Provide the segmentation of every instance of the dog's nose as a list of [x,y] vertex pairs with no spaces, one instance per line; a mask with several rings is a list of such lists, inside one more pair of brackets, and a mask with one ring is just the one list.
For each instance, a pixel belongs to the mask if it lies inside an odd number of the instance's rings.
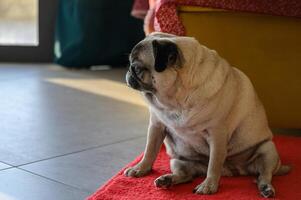
[[139,83],[135,78],[133,75],[134,74],[130,71],[132,70],[129,70],[126,75],[126,81],[128,85],[129,86],[134,89],[138,89],[140,87]]
[[131,77],[130,75],[129,80],[128,82],[130,86],[134,89],[138,89],[139,88],[139,84],[137,80],[132,76]]

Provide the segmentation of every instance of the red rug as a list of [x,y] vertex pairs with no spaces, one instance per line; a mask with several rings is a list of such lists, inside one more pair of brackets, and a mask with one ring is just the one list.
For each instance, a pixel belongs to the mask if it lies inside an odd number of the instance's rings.
[[[211,195],[197,195],[192,193],[192,191],[196,185],[200,184],[204,178],[199,178],[190,183],[178,185],[172,187],[168,189],[159,189],[154,186],[154,180],[161,175],[170,172],[169,165],[169,159],[165,152],[163,147],[154,165],[152,173],[142,178],[130,178],[123,175],[124,168],[95,193],[86,200],[165,200],[169,199],[176,200],[223,200],[227,199],[244,200],[263,199],[259,195],[256,185],[253,181],[255,177],[222,177],[221,179],[218,193]],[[283,164],[291,164],[293,167],[292,171],[287,175],[283,176],[275,176],[272,181],[276,191],[276,199],[301,200],[301,137],[285,136],[276,136],[274,140],[279,151]],[[131,163],[127,166],[131,166],[135,164],[141,159],[141,155]]]

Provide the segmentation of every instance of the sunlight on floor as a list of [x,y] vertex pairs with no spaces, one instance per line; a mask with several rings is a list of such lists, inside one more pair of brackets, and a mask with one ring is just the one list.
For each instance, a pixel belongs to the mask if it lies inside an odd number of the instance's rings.
[[54,78],[49,78],[45,81],[55,84],[80,90],[86,92],[92,93],[98,95],[104,96],[115,99],[116,100],[140,106],[146,107],[146,103],[144,101],[142,96],[137,92],[129,88],[123,83],[118,82],[104,79],[98,79],[80,80],[76,79]]

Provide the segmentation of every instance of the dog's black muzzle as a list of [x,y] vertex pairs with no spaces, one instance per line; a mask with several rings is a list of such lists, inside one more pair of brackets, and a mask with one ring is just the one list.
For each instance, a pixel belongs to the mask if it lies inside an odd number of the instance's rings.
[[134,66],[130,66],[129,69],[129,70],[126,75],[126,79],[128,86],[130,86],[132,88],[141,91],[152,92],[155,90],[152,87],[152,86],[146,84],[138,77]]

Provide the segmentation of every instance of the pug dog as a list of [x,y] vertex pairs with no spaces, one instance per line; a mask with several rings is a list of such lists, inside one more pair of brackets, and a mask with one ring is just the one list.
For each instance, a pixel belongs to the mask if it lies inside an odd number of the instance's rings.
[[147,142],[143,158],[138,164],[125,170],[124,175],[131,177],[141,177],[149,173],[163,142],[166,147],[166,152],[171,158],[170,163],[171,173],[163,175],[155,180],[155,187],[166,188],[176,184],[188,182],[199,176],[206,176],[205,180],[200,184],[196,186],[193,192],[197,194],[212,194],[217,192],[221,176],[253,175],[257,177],[257,184],[260,194],[266,198],[275,196],[275,190],[271,182],[273,175],[284,175],[290,171],[290,166],[282,165],[278,154],[272,139],[272,133],[268,125],[267,119],[264,108],[257,95],[248,77],[238,69],[233,67],[215,51],[207,48],[191,37],[181,37],[169,34],[156,32],[149,35],[135,46],[130,55],[130,66],[126,76],[127,85],[141,92],[149,105],[150,117],[147,138]]

